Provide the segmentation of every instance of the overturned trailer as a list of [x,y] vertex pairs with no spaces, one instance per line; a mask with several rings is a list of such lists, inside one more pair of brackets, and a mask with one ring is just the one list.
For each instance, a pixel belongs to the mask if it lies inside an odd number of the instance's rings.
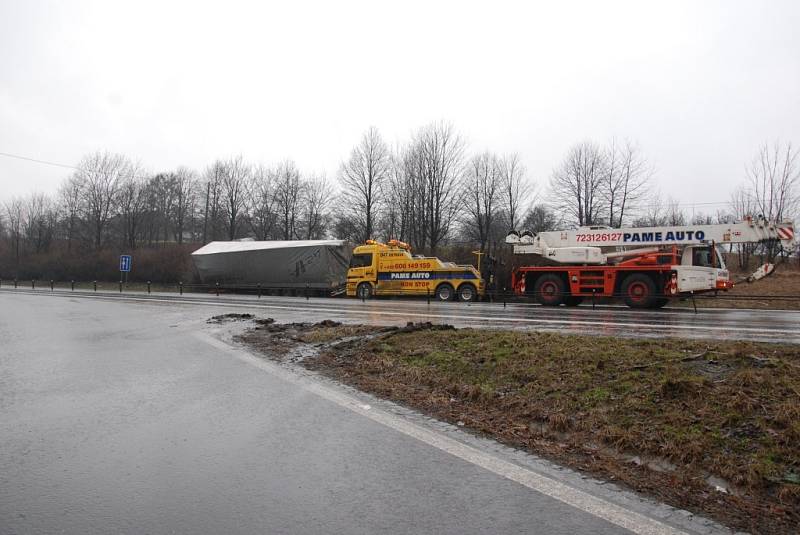
[[290,290],[310,289],[318,293],[336,293],[345,287],[347,271],[352,250],[343,240],[293,240],[289,241],[214,241],[192,253],[192,258],[200,279],[204,284],[243,288],[259,286],[265,290]]

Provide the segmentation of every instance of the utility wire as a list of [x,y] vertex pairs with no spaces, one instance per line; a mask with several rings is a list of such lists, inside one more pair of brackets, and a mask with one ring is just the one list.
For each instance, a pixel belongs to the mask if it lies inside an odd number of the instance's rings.
[[70,165],[64,164],[47,161],[24,156],[2,152],[0,152],[0,156],[22,160],[42,164],[59,167],[77,170],[80,168]]
[[[85,171],[85,169],[76,166],[39,159],[29,157],[10,153],[0,152],[0,156],[26,161],[63,168],[80,171]],[[147,179],[152,177],[146,175],[128,174],[120,174],[119,177],[132,178]]]

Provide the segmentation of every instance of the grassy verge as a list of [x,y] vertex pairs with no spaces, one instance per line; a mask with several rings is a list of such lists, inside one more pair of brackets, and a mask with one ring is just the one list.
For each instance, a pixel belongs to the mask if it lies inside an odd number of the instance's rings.
[[242,339],[277,359],[291,352],[291,347],[316,347],[316,356],[302,360],[303,364],[354,386],[582,470],[617,481],[672,504],[709,515],[734,528],[760,533],[790,533],[800,522],[800,347],[746,342],[711,342],[680,340],[637,340],[540,333],[475,330],[418,330],[379,332],[372,328],[329,325],[266,326],[249,332]]

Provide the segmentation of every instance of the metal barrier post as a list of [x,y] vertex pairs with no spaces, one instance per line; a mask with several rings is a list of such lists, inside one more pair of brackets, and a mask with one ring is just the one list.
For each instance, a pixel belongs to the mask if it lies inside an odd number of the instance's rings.
[[183,293],[183,283],[181,280],[179,283],[179,293],[182,297]]
[[14,280],[14,287],[16,290],[18,282],[16,278]]
[[262,292],[261,283],[259,283],[257,284],[258,294],[258,299],[260,299],[262,295]]
[[592,309],[595,310],[595,297],[596,289],[592,289]]
[[71,291],[74,291],[75,285],[75,281],[73,280],[71,280]]
[[694,293],[693,291],[690,293],[694,310],[694,313],[697,314],[697,308],[694,295]]
[[31,282],[32,284],[32,289],[35,289],[35,281],[33,278]]
[[97,290],[97,282],[95,279],[93,282],[94,288],[95,293]]
[[119,282],[119,293],[122,293],[123,282],[121,279]]
[[309,299],[309,286],[310,285],[306,284],[305,289],[305,297],[308,302]]
[[50,282],[50,286],[51,292],[54,290],[54,282],[51,278]]
[[505,286],[503,289],[503,308],[506,308],[506,295],[507,289]]
[[430,288],[428,288],[426,292],[427,298],[427,304],[430,305]]
[[216,293],[217,298],[219,295],[219,282],[217,282],[215,283]]
[[149,295],[151,292],[151,281],[147,281],[147,291]]

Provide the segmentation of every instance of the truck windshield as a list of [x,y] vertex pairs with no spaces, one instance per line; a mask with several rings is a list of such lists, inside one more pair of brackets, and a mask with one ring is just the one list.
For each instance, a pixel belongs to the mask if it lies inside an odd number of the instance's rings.
[[352,268],[366,267],[371,266],[372,262],[372,253],[367,253],[365,254],[356,254],[352,256],[349,267]]
[[692,265],[697,266],[708,267],[712,267],[710,252],[709,248],[695,248],[693,251],[693,258]]

